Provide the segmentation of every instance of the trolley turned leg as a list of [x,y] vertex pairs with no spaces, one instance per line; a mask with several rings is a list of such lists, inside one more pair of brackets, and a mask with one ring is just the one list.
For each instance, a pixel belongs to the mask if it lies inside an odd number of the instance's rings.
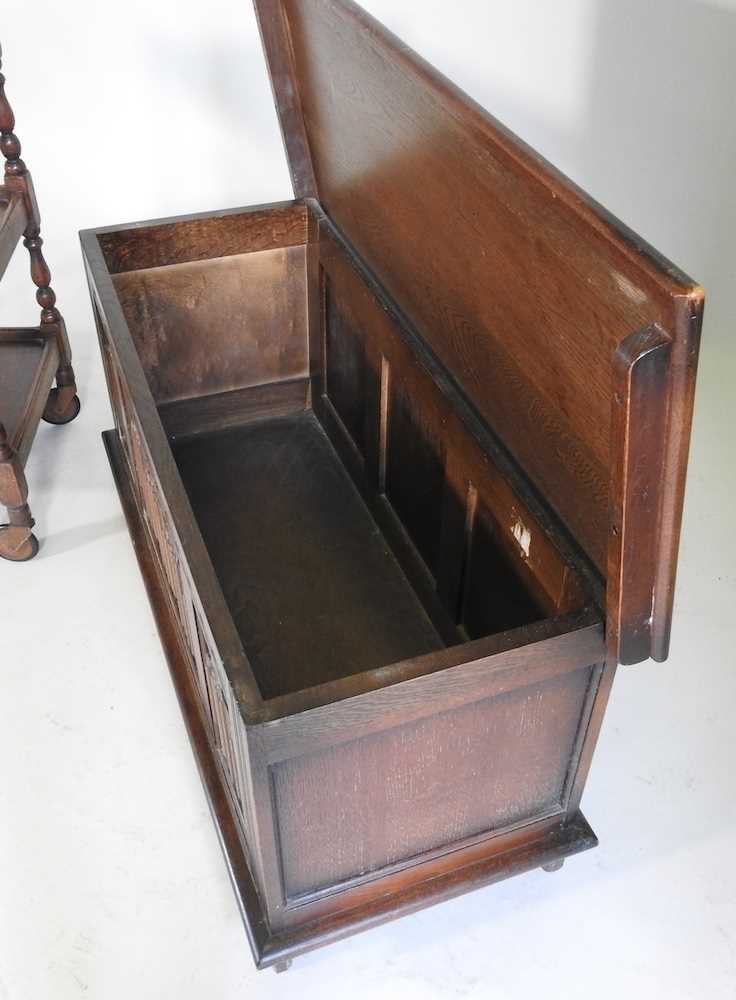
[[36,298],[41,308],[41,328],[55,334],[59,350],[59,365],[55,376],[56,386],[51,389],[43,415],[44,420],[53,424],[64,424],[73,420],[80,412],[80,402],[77,394],[75,378],[71,360],[71,352],[64,320],[55,304],[56,296],[50,284],[51,274],[42,252],[43,241],[40,235],[40,225],[36,219],[30,223],[23,242],[29,252],[31,263],[31,277],[37,287]]
[[20,461],[8,441],[4,427],[0,423],[0,504],[4,505],[8,512],[9,523],[0,526],[0,557],[12,561],[28,561],[38,553],[38,542],[32,531],[34,523],[27,501],[28,491],[26,480]]

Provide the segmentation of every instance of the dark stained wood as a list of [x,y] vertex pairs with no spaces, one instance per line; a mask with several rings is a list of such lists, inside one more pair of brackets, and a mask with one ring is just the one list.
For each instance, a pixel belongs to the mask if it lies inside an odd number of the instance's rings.
[[401,520],[431,572],[436,572],[442,526],[442,509],[445,478],[444,442],[422,418],[423,414],[415,399],[411,399],[400,378],[393,378],[388,395],[386,421],[387,421],[384,493]]
[[[327,378],[316,378],[315,408],[384,530],[393,534],[395,546],[402,545],[400,526],[421,557],[432,588],[442,597],[449,619],[460,624],[474,524],[469,520],[468,503],[480,503],[493,514],[497,542],[545,613],[560,613],[582,605],[585,590],[594,592],[587,577],[585,585],[571,564],[572,557],[519,480],[512,477],[486,434],[478,437],[472,415],[462,408],[450,387],[438,375],[403,322],[372,289],[330,227],[326,225],[321,246],[321,284],[324,300],[322,345],[320,351]],[[334,385],[330,385],[330,325],[339,316],[342,339],[349,333],[352,355],[360,357],[362,388],[357,393],[354,375],[351,383],[352,417],[335,398]],[[407,558],[401,562],[416,587],[421,585],[421,572]],[[366,447],[357,447],[355,428],[364,428],[360,436]]]
[[419,719],[315,752],[307,752],[275,764],[272,771],[287,898],[296,902],[323,890],[452,843],[458,843],[489,830],[503,829],[529,817],[563,813],[562,799],[571,751],[590,679],[590,667],[560,675],[531,688],[517,688],[501,696],[477,700],[454,711]]
[[308,374],[304,247],[295,246],[123,272],[114,277],[114,284],[157,404],[306,376]]
[[28,487],[23,470],[40,421],[48,404],[49,392],[59,365],[58,340],[54,333],[41,328],[0,329],[0,504],[7,509],[8,523],[0,526],[0,557],[12,561],[27,561],[37,554],[39,547],[37,539],[32,532],[35,522],[28,504]]
[[325,390],[337,415],[360,455],[365,456],[367,423],[366,417],[367,395],[371,390],[370,380],[375,381],[377,374],[369,369],[366,360],[366,347],[364,339],[338,297],[332,291],[329,281],[326,276],[323,281],[324,303],[324,368]]
[[301,245],[306,242],[306,209],[304,205],[291,201],[267,206],[258,206],[232,209],[213,213],[201,213],[149,221],[137,225],[111,226],[95,231],[110,273],[114,274],[180,263]]
[[[447,858],[485,850],[485,857],[535,838],[546,819],[564,823],[600,724],[601,661],[605,654],[599,610],[579,611],[587,590],[552,542],[477,442],[395,319],[364,289],[351,262],[343,268],[334,241],[318,239],[321,266],[310,273],[324,293],[322,274],[327,267],[343,316],[372,376],[352,426],[364,429],[363,456],[331,402],[323,368],[307,379],[283,382],[283,395],[269,384],[157,406],[98,244],[85,237],[103,353],[121,439],[185,648],[187,662],[246,852],[275,937],[314,924],[315,941],[355,908],[368,913],[390,884],[405,890],[424,870],[452,874]],[[489,581],[511,567],[539,622],[464,644],[461,626],[445,651],[436,631],[428,652],[381,649],[383,631],[395,613],[402,643],[411,620],[364,554],[381,537],[368,514],[387,504],[392,426],[390,395],[393,376],[441,443],[447,485],[440,493],[441,516],[457,484],[474,483],[474,516],[461,518],[461,548],[465,545],[463,587],[488,560],[487,543],[476,544],[491,509],[495,543]],[[485,821],[435,813],[437,794],[412,807],[413,835],[406,827],[404,857],[383,830],[382,811],[365,808],[353,758],[366,759],[359,742],[369,740],[377,759],[399,768],[399,748],[407,746],[397,787],[421,787],[424,756],[438,760],[436,788],[455,788],[462,761],[451,746],[457,732],[467,732],[466,715],[484,732],[509,732],[489,745],[506,745],[519,726],[531,726],[519,752],[500,759],[495,796],[479,795]],[[364,817],[364,829],[353,823],[355,854],[335,842],[326,803],[309,806],[326,826],[318,840],[331,840],[345,864],[330,880],[288,823],[301,789],[328,770],[348,816]],[[273,428],[317,424],[307,408],[311,400],[321,418],[335,412],[331,438],[347,448],[338,453],[372,500],[363,508],[323,436],[331,462],[311,461],[308,440],[285,452]],[[538,792],[514,806],[519,784],[512,767],[539,774]],[[400,578],[425,623],[430,604],[410,573]],[[384,533],[402,566],[426,564],[406,534],[406,552]],[[186,432],[173,442],[177,466],[162,423],[179,409]],[[328,309],[308,310],[322,326],[319,357],[326,366]],[[544,558],[520,560],[528,541],[516,528],[520,519]],[[237,656],[222,656],[234,618],[239,620]],[[359,555],[340,539],[365,524]],[[456,834],[420,839],[437,822],[447,822]],[[322,587],[309,589],[298,577],[305,566]],[[342,490],[358,504],[360,518],[337,496]],[[554,710],[542,710],[548,689],[558,692]],[[452,531],[441,530],[439,544],[452,549]],[[265,641],[277,651],[269,660],[259,660]],[[212,431],[217,412],[231,429]],[[208,553],[199,565],[191,560],[200,545]],[[293,416],[277,416],[281,405],[295,406]],[[199,526],[182,487],[189,486]],[[372,622],[363,639],[355,622]],[[465,800],[443,792],[445,804]],[[372,857],[366,870],[354,859]],[[207,582],[213,563],[218,584]],[[498,543],[508,533],[500,562]],[[334,492],[336,472],[344,486]],[[219,608],[223,586],[228,605]],[[299,899],[295,909],[283,896]]]
[[28,488],[22,465],[18,456],[9,444],[5,429],[0,422],[0,500],[7,509],[9,523],[0,525],[0,557],[10,561],[22,562],[31,559],[38,553],[38,543],[31,530],[35,523],[28,505]]
[[241,426],[271,417],[277,417],[304,411],[309,405],[310,379],[302,378],[271,383],[202,396],[191,397],[161,405],[158,409],[164,429],[170,440]]
[[447,854],[424,866],[430,870],[419,873],[420,865],[392,876],[393,892],[374,897],[368,906],[339,912],[324,921],[275,934],[269,931],[237,832],[237,819],[200,716],[201,709],[186,668],[178,631],[146,534],[139,517],[122,454],[114,435],[107,433],[105,442],[150,598],[202,778],[257,964],[263,968],[400,915],[476,887],[534,867],[553,865],[563,856],[593,847],[597,841],[579,812],[563,825],[557,819],[536,824],[531,836],[524,830],[498,838],[504,850],[488,855],[486,842],[476,843],[463,850],[462,865],[450,865]]
[[490,853],[488,841],[484,841],[457,851],[451,859],[446,856],[387,877],[382,882],[386,891],[396,885],[396,889],[366,900],[366,891],[344,894],[360,900],[357,906],[338,910],[309,925],[275,934],[266,945],[262,962],[270,962],[285,951],[293,955],[332,943],[358,931],[362,931],[454,897],[473,888],[478,888],[572,855],[596,846],[598,841],[582,815],[578,813],[564,824],[556,820],[514,832],[496,839],[497,852]]
[[556,871],[566,856],[596,843],[578,808],[618,662],[659,655],[666,649],[702,293],[347,0],[258,0],[257,10],[299,202],[89,231],[81,239],[115,423],[105,442],[258,965],[285,968],[293,955],[535,865]]
[[347,678],[274,700],[264,714],[260,737],[262,748],[271,762],[345,742],[472,703],[478,699],[499,697],[519,688],[533,689],[554,677],[603,661],[605,654],[603,628],[593,608],[579,613],[488,637],[369,672],[370,685],[358,684],[358,678]]
[[379,529],[387,540],[403,571],[445,643],[453,645],[466,639],[438,592],[435,578],[427,568],[404,524],[384,495],[376,490],[366,472],[366,461],[358,450],[327,396],[318,397],[314,392],[314,409],[322,426],[369,509]]
[[328,915],[327,919],[275,933],[270,931],[238,832],[238,819],[202,717],[201,703],[188,670],[179,626],[166,595],[166,587],[138,510],[125,459],[116,435],[108,431],[103,437],[145,584],[216,828],[256,964],[262,969],[400,916],[523,871],[556,863],[561,858],[597,846],[595,836],[579,811],[563,824],[557,818],[538,822],[529,829],[518,829],[493,841],[495,848],[490,854],[488,840],[476,841],[457,853],[462,857],[444,855],[388,876],[384,893],[367,895],[370,885],[357,889],[365,904]]
[[24,465],[28,456],[35,433],[44,410],[49,389],[58,365],[58,349],[55,336],[37,328],[0,329],[0,419],[4,425],[10,445],[17,453]]
[[664,644],[670,616],[679,518],[684,487],[683,449],[689,425],[699,322],[682,323],[682,312],[701,313],[702,292],[690,279],[636,237],[349,0],[279,0],[289,28],[298,102],[302,108],[320,203],[488,421],[603,574],[607,571],[613,357],[619,343],[633,332],[656,321],[675,342],[665,391],[670,407],[662,512],[653,513],[647,529],[658,537],[657,591],[653,630]]
[[607,659],[598,670],[598,675],[591,686],[589,711],[587,715],[588,720],[586,733],[581,733],[581,740],[575,751],[575,760],[571,766],[567,793],[568,811],[578,810],[580,804],[596,744],[596,735],[600,730],[610,694],[617,667],[615,660]]
[[542,870],[548,873],[555,873],[563,868],[565,859],[561,858],[547,864],[541,866]]
[[414,656],[439,648],[442,643],[371,519],[314,416],[305,414],[268,420],[249,427],[203,435],[173,445],[177,465],[264,699]]
[[310,152],[295,80],[288,25],[280,5],[267,0],[256,0],[254,5],[263,47],[268,56],[271,84],[289,164],[294,192],[297,198],[315,196],[316,190]]
[[243,712],[257,714],[258,701],[251,695],[257,686],[195,520],[152,394],[99,244],[92,232],[82,232],[81,236],[94,317],[117,431],[124,446],[130,448],[133,442],[141,441],[141,460],[149,465],[146,475],[151,477],[166,499],[167,521],[161,530],[186,558],[194,589],[198,596],[218,650],[226,666],[229,682],[236,692]]
[[520,626],[544,617],[545,611],[525,587],[516,566],[518,562],[508,557],[499,541],[499,531],[491,513],[481,504],[474,514],[471,543],[468,550],[462,601],[461,621],[469,636],[475,638]]
[[672,382],[668,402],[667,430],[664,446],[664,463],[657,540],[657,555],[655,563],[654,599],[651,627],[653,657],[662,662],[668,657],[680,534],[684,500],[684,487],[688,458],[700,340],[704,310],[704,292],[697,288],[690,295],[678,297],[675,304],[675,336],[672,344],[670,369]]
[[207,724],[203,719],[202,700],[188,669],[186,649],[183,645],[181,627],[173,612],[167,593],[167,586],[143,523],[126,461],[116,432],[104,432],[103,440],[128,526],[136,555],[187,729],[192,748],[222,849],[228,861],[228,870],[254,955],[260,955],[269,936],[268,927],[239,834],[239,823],[213,748]]
[[[285,381],[282,394],[269,384],[157,406],[98,242],[84,235],[94,306],[118,432],[159,574],[177,625],[186,668],[193,684],[251,872],[266,907],[271,934],[298,933],[314,921],[313,943],[334,926],[360,926],[363,915],[391,885],[400,893],[428,878],[426,901],[434,899],[435,878],[453,878],[454,864],[519,849],[563,823],[581,751],[595,736],[590,727],[604,647],[600,612],[593,607],[466,644],[457,629],[447,650],[429,624],[426,595],[393,564],[398,591],[386,582],[386,557],[425,565],[407,536],[405,553],[381,541],[383,522],[363,506],[320,430],[330,461],[311,461],[308,440],[285,452],[272,430],[289,425],[319,427],[306,406],[321,400],[321,417],[331,409],[323,370],[306,380]],[[409,857],[401,857],[374,825],[381,816],[343,797],[351,815],[365,815],[364,843],[373,845],[375,872],[336,872],[328,890],[312,864],[293,878],[301,903],[296,909],[284,900],[284,872],[295,870],[279,826],[291,809],[288,778],[316,754],[328,755],[335,785],[360,794],[350,776],[356,740],[384,741],[386,747],[403,747],[412,726],[417,730],[407,747],[435,744],[442,763],[433,779],[437,788],[454,787],[452,738],[466,715],[512,727],[515,711],[532,726],[524,743],[540,771],[539,793],[514,808],[509,789],[518,784],[501,760],[496,796],[485,797],[485,830],[451,821],[458,832],[452,843],[405,839]],[[333,436],[345,443],[378,507],[387,482],[390,412],[385,351],[427,414],[439,406],[451,445],[455,475],[464,462],[475,462],[473,477],[499,517],[508,488],[453,413],[452,406],[388,316],[384,332],[375,319],[383,311],[367,303],[336,265],[328,248],[322,262],[338,280],[337,295],[363,343],[367,363],[380,374],[364,398],[365,457],[361,456],[339,415]],[[535,528],[546,558],[542,562],[549,611],[562,610],[570,568],[547,535]],[[430,630],[430,651],[380,648],[394,615],[396,640],[407,643],[412,618],[396,599],[402,588]],[[420,786],[420,751],[404,756],[402,780]],[[264,666],[253,652],[255,640],[288,644]],[[432,795],[413,813],[418,830],[436,822]],[[179,411],[184,435],[169,444],[163,425]],[[560,692],[552,713],[532,709],[550,686]],[[299,570],[315,563],[308,579],[319,579],[321,587],[300,585]],[[371,568],[370,550],[383,552],[378,575]],[[279,767],[282,811],[272,796]],[[217,412],[231,429],[211,431]],[[580,607],[586,592],[581,586],[570,608]],[[294,406],[293,416],[277,416],[283,405]],[[370,636],[360,637],[360,622],[368,620]],[[555,808],[544,788],[557,788]],[[322,326],[328,314],[321,308],[314,313]],[[279,681],[290,694],[265,687]],[[361,538],[356,552],[344,539]],[[275,609],[271,626],[262,608]],[[191,487],[194,512],[183,487]],[[320,286],[320,268],[309,271]],[[226,442],[243,440],[239,452]],[[299,886],[311,887],[308,900]],[[383,360],[375,367],[376,347]]]
[[[0,151],[5,158],[4,179],[4,199],[10,198],[9,215],[17,214],[12,211],[12,199],[22,199],[25,213],[25,224],[23,230],[23,244],[29,250],[31,278],[37,287],[36,298],[41,310],[40,322],[43,329],[56,337],[58,349],[58,367],[55,375],[56,387],[49,391],[44,417],[48,422],[59,424],[70,422],[77,416],[80,407],[71,360],[71,352],[64,321],[56,305],[56,296],[51,286],[51,274],[42,251],[43,241],[40,234],[41,220],[31,176],[21,156],[21,144],[14,132],[15,118],[4,89],[5,77],[0,71]],[[17,223],[0,226],[0,279],[19,236]],[[0,47],[0,68],[2,65],[2,51]]]
[[[43,254],[39,212],[30,174],[21,156],[21,144],[14,132],[15,117],[5,92],[5,77],[0,71],[0,152],[4,158],[4,179],[0,189],[0,280],[21,237],[29,253],[31,278],[36,287],[36,297],[41,313],[39,328],[0,330],[0,503],[8,510],[8,524],[0,526],[0,557],[13,561],[25,561],[37,555],[39,545],[31,530],[35,523],[28,504],[28,489],[23,470],[40,418],[56,424],[68,423],[76,417],[80,408],[71,361],[71,353],[63,318],[56,307],[56,296],[51,286],[51,274]],[[2,51],[0,47],[0,68],[2,64]]]
[[0,278],[1,280],[12,255],[25,229],[27,216],[23,197],[0,186]]
[[636,663],[658,654],[652,643],[651,630],[655,595],[653,589],[658,555],[657,538],[647,528],[659,514],[662,490],[667,398],[664,388],[671,359],[671,339],[655,325],[626,339],[619,347],[614,360],[615,384],[611,437],[615,445],[608,574],[609,630],[608,637],[613,658],[623,664]]

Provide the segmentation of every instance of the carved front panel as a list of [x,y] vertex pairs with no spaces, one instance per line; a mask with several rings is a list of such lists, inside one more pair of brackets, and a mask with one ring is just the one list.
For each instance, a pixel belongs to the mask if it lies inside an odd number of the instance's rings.
[[240,827],[241,840],[248,854],[252,851],[254,826],[252,798],[248,783],[247,746],[242,718],[193,581],[129,391],[119,365],[102,328],[103,353],[118,434],[129,466],[137,506],[148,535],[177,625],[177,631],[198,699],[201,717],[230,795]]
[[594,674],[593,667],[586,667],[504,693],[312,753],[279,762],[271,767],[286,895],[293,902],[346,881],[366,879],[435,850],[449,851],[471,837],[496,834],[517,825],[564,813],[569,773],[581,727],[586,725],[589,687]]

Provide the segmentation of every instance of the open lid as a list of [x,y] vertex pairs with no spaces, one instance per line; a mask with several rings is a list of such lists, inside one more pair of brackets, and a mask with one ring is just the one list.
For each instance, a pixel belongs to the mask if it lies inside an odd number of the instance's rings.
[[623,663],[667,654],[703,292],[686,276],[641,241],[350,0],[255,0],[296,196],[316,198],[504,444],[606,582],[610,650]]

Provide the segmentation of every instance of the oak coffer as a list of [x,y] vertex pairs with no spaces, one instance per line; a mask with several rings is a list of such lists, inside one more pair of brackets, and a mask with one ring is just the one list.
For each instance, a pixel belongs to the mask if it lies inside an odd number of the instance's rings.
[[292,956],[382,921],[533,867],[558,868],[565,857],[597,843],[578,807],[616,666],[667,656],[703,292],[349,0],[257,0],[256,7],[297,200],[288,202],[86,231],[82,241],[116,427],[104,439],[257,964],[285,967]]

